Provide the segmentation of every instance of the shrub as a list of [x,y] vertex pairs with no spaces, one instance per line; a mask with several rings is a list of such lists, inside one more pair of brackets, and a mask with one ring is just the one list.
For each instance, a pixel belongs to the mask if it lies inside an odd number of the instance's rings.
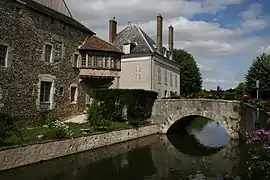
[[69,127],[69,126],[62,122],[58,120],[54,120],[56,121],[52,121],[48,124],[49,128],[44,135],[46,138],[53,139],[60,139],[64,138],[71,137],[73,134],[72,130]]
[[248,171],[247,174],[249,179],[270,179],[270,171],[269,173],[270,165],[270,146],[269,139],[270,131],[265,130],[261,129],[262,130],[258,130],[246,134],[247,143],[251,145],[248,152],[248,159],[247,163],[248,167]]
[[0,145],[3,145],[4,144],[6,139],[10,137],[15,133],[17,136],[18,134],[18,132],[14,123],[15,120],[10,116],[6,114],[2,113],[0,113]]
[[153,104],[157,97],[157,93],[153,91],[150,91],[138,89],[107,89],[105,90],[97,90],[96,93],[96,98],[102,103],[100,111],[102,111],[102,115],[106,120],[115,121],[123,121],[122,112],[123,109],[126,105],[127,109],[127,115],[129,120],[132,119],[132,121],[143,121],[149,118],[151,115],[152,108]]
[[88,111],[88,117],[87,119],[91,127],[93,127],[97,130],[105,130],[110,126],[110,122],[107,118],[106,120],[104,114],[107,112],[105,104],[101,102],[99,103],[95,101],[94,103],[89,106]]

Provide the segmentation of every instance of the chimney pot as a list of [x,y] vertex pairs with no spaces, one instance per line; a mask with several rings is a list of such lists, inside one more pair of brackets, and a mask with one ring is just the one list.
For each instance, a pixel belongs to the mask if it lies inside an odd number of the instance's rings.
[[111,43],[115,40],[117,31],[117,21],[116,21],[114,16],[111,20],[110,18],[109,25],[109,42],[111,42]]
[[162,43],[163,36],[162,38],[163,34],[162,36],[163,32],[163,18],[161,14],[159,13],[158,12],[157,19],[157,33],[156,37],[157,51],[161,54],[162,54],[163,42]]

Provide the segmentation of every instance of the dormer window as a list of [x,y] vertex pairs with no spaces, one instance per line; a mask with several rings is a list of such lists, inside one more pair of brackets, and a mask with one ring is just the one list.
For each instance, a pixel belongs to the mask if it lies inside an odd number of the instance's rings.
[[129,40],[128,41],[128,42],[124,44],[123,45],[123,50],[124,54],[130,54],[132,49],[137,46],[137,43],[136,42],[134,43]]
[[127,43],[123,45],[123,50],[124,54],[130,54],[131,48],[131,43]]

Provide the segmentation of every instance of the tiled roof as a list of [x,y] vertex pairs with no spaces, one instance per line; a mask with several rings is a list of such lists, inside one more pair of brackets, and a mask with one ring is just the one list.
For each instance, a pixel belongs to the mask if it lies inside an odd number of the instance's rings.
[[114,44],[119,48],[122,49],[122,47],[125,43],[130,42],[137,45],[131,50],[131,53],[147,53],[154,52],[155,50],[155,48],[153,46],[154,41],[139,27],[137,26],[128,26],[119,33],[118,33],[116,38],[113,43]]
[[79,22],[74,19],[63,14],[59,12],[49,8],[43,5],[32,0],[21,0],[25,5],[33,9],[48,15],[49,16],[69,25],[79,30],[89,33],[90,35],[95,34],[95,33],[90,30]]
[[118,47],[111,43],[106,41],[99,37],[95,35],[94,35],[90,37],[89,37],[84,44],[80,47],[78,48],[81,50],[88,50],[105,51],[112,52],[123,53]]

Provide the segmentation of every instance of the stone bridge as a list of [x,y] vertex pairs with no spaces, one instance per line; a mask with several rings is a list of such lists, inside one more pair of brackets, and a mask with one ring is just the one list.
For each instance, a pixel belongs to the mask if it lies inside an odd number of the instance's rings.
[[195,116],[200,116],[208,118],[213,120],[219,123],[227,132],[232,139],[237,139],[241,138],[244,132],[246,132],[245,117],[243,114],[243,106],[241,106],[239,101],[216,100],[210,99],[164,99],[160,100],[156,100],[153,107],[151,120],[155,123],[160,124],[160,132],[163,133],[172,132],[184,124],[189,122],[190,119]]

